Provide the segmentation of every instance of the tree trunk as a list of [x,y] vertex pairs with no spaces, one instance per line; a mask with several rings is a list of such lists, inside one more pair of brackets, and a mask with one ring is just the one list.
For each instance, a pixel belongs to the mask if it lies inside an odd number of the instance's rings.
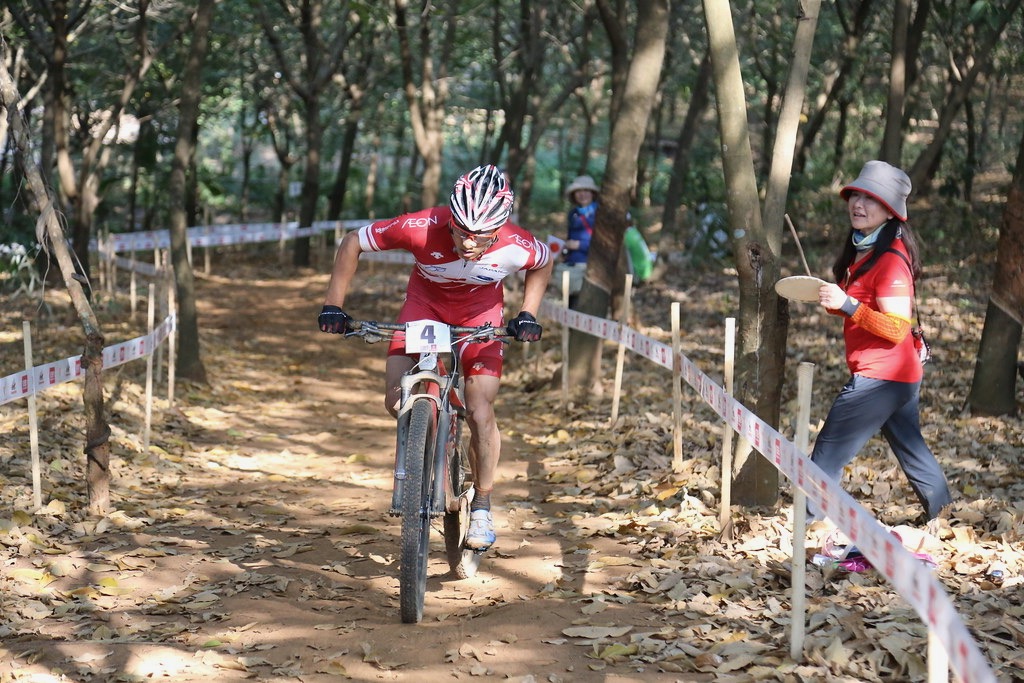
[[[608,310],[624,233],[627,226],[626,218],[636,181],[637,161],[655,98],[665,52],[668,21],[667,0],[640,0],[636,28],[635,51],[630,63],[618,114],[613,120],[608,157],[584,283],[579,296],[578,309],[585,313],[604,317]],[[575,330],[571,334],[570,345],[574,352],[569,361],[570,385],[576,389],[591,390],[599,378],[597,372],[600,356],[600,339]]]
[[[734,397],[771,425],[777,425],[785,358],[785,336],[788,326],[788,306],[775,294],[773,286],[779,275],[778,253],[781,247],[782,223],[780,210],[784,203],[792,157],[777,147],[766,209],[772,223],[767,230],[761,216],[746,114],[746,103],[729,0],[704,0],[717,100],[732,247],[739,278],[740,300],[737,362],[734,380]],[[754,452],[744,438],[740,438],[736,451],[734,471],[736,502],[742,505],[774,505],[778,498],[778,472],[772,464]],[[795,60],[786,95],[788,116],[800,108],[792,106],[803,97],[800,92],[814,31],[814,21],[807,21],[808,14],[815,19],[818,13],[812,4],[805,4],[804,23],[798,28]],[[795,139],[795,130],[789,130],[789,140]],[[781,148],[792,143],[782,139]]]
[[[424,162],[424,170],[422,178],[421,206],[432,206],[437,203],[440,192],[441,167],[443,144],[443,120],[449,92],[447,67],[455,41],[455,15],[458,3],[449,3],[444,20],[445,29],[442,37],[440,53],[435,56],[432,41],[431,20],[430,11],[420,14],[420,40],[417,51],[421,58],[419,83],[414,76],[414,58],[410,40],[407,8],[409,0],[395,0],[395,17],[400,45],[400,57],[405,96],[410,113],[410,120],[417,149]],[[436,57],[438,65],[436,77],[434,63]]]
[[89,243],[92,237],[95,214],[101,198],[101,184],[111,156],[104,151],[109,133],[119,124],[122,113],[159,52],[159,46],[150,45],[147,38],[148,2],[140,2],[132,33],[135,53],[129,56],[129,64],[116,99],[105,109],[98,107],[88,115],[99,124],[83,128],[87,133],[76,170],[71,147],[72,114],[70,110],[72,95],[67,79],[67,60],[72,31],[71,20],[75,12],[69,10],[67,0],[56,0],[50,11],[52,21],[48,26],[53,38],[52,54],[48,56],[48,71],[51,78],[54,136],[54,150],[60,188],[70,205],[69,218],[73,248],[78,267],[87,280],[89,276]]
[[202,81],[202,71],[208,48],[208,38],[216,0],[199,0],[191,38],[190,49],[183,76],[176,143],[169,182],[171,257],[174,271],[178,312],[178,349],[176,363],[177,376],[202,383],[207,383],[206,371],[200,355],[199,330],[195,297],[194,276],[187,252],[186,175],[195,150],[194,135],[198,120]]
[[54,202],[44,184],[39,169],[31,162],[34,158],[28,133],[24,128],[17,107],[20,98],[7,68],[7,46],[3,43],[0,52],[0,97],[7,112],[15,112],[9,118],[13,140],[20,153],[17,157],[27,181],[26,186],[41,220],[37,225],[37,241],[44,247],[48,246],[57,260],[67,290],[83,327],[86,341],[81,361],[84,378],[83,398],[86,427],[86,479],[90,514],[103,515],[109,507],[110,428],[105,418],[103,391],[103,360],[104,336],[80,282],[60,224]]
[[[304,106],[305,110],[306,152],[298,223],[298,227],[311,227],[315,219],[319,195],[320,179],[321,148],[323,135],[323,125],[320,118],[320,97],[316,91],[312,90],[305,99]],[[295,238],[293,257],[293,264],[297,267],[307,267],[311,264],[310,251],[311,239],[308,235]]]
[[[789,316],[788,302],[775,294],[773,284],[781,274],[777,259],[781,252],[786,201],[790,184],[800,117],[805,97],[810,60],[821,4],[820,0],[803,0],[795,34],[791,68],[785,87],[772,154],[762,221],[763,235],[756,238],[759,243],[756,249],[753,244],[748,245],[752,279],[744,283],[745,267],[739,267],[741,292],[748,288],[756,307],[746,324],[741,320],[741,339],[749,328],[749,342],[745,342],[739,365],[740,376],[750,372],[752,383],[744,387],[744,395],[753,399],[754,412],[771,425],[778,427],[785,366]],[[770,461],[755,454],[747,441],[741,438],[735,453],[737,503],[749,505],[771,505],[778,500],[778,471]]]
[[[315,219],[319,198],[321,149],[324,125],[321,119],[321,102],[347,57],[351,34],[363,27],[359,14],[341,15],[322,0],[303,0],[297,3],[275,3],[283,15],[275,18],[268,13],[275,8],[273,3],[252,3],[257,18],[276,58],[278,70],[282,73],[293,95],[302,104],[305,139],[305,160],[298,218],[299,227],[311,227]],[[298,267],[310,266],[310,236],[301,236],[294,239],[293,264]],[[279,109],[286,112],[291,108],[291,102],[285,102]],[[281,129],[275,135],[288,137],[287,129]],[[280,158],[281,152],[278,141],[274,143]],[[268,123],[272,124],[272,117],[268,112]],[[283,198],[280,213],[284,215]]]
[[908,53],[908,31],[910,22],[911,0],[895,0],[894,19],[892,38],[892,52],[886,113],[886,121],[880,158],[898,167],[902,167],[901,160],[903,133],[902,125],[906,93],[907,59]]
[[340,219],[346,193],[359,126],[359,116],[352,116],[345,122],[342,145],[334,181],[328,197],[328,204],[326,219],[332,221]]
[[1017,410],[1015,394],[1018,364],[1017,360],[1024,318],[1024,220],[1024,136],[1022,136],[1012,182],[1007,195],[996,253],[996,268],[971,388],[965,407],[977,415],[1002,415],[1015,414]]
[[[1006,6],[999,10],[998,21],[994,22],[995,28],[990,30],[984,41],[980,41],[976,49],[969,56],[971,67],[965,74],[961,72],[952,73],[951,80],[952,84],[940,112],[938,126],[931,140],[912,165],[909,175],[916,191],[922,193],[927,189],[933,176],[946,141],[950,134],[958,114],[978,79],[993,69],[992,52],[999,44],[1001,35],[1012,17],[1020,7],[1023,0],[1010,0]],[[955,68],[951,65],[951,72]]]
[[[826,94],[823,104],[810,115],[802,133],[800,144],[796,154],[795,169],[801,172],[805,169],[808,156],[818,135],[824,127],[827,116],[835,105],[839,105],[841,117],[848,98],[847,83],[853,73],[859,57],[859,50],[867,23],[873,14],[872,9],[873,0],[863,0],[856,6],[852,23],[848,29],[842,44],[842,52],[839,65]],[[841,165],[837,159],[834,164],[839,169]],[[838,140],[844,139],[839,135]]]
[[791,179],[796,141],[802,109],[806,94],[806,87],[812,48],[821,4],[821,0],[803,0],[796,30],[791,68],[783,95],[783,101],[778,120],[768,176],[768,182],[762,220],[770,247],[775,254],[780,254],[786,202]]
[[[665,202],[662,217],[662,226],[657,249],[660,254],[667,254],[673,245],[677,245],[681,251],[684,247],[687,237],[683,232],[679,219],[681,213],[683,193],[689,176],[691,150],[700,118],[709,102],[711,71],[710,55],[706,54],[701,63],[681,129],[678,136],[672,169],[665,195]],[[659,257],[655,277],[659,277],[664,269],[668,267],[669,259],[664,257]]]
[[[545,71],[544,65],[552,61],[546,58],[549,43],[543,27],[550,25],[568,25],[571,16],[578,11],[572,5],[556,6],[546,2],[535,3],[531,1],[521,2],[519,9],[519,18],[513,36],[503,36],[500,5],[495,2],[492,48],[496,89],[500,98],[497,109],[504,114],[504,121],[491,151],[484,146],[484,161],[498,164],[505,150],[505,170],[516,189],[521,224],[527,224],[531,177],[528,168],[535,160],[536,149],[555,114],[562,110],[565,102],[583,86],[589,64],[578,64],[569,73]],[[583,16],[584,28],[571,40],[580,42],[579,55],[589,56],[590,13]],[[517,46],[509,61],[508,44],[510,40]]]

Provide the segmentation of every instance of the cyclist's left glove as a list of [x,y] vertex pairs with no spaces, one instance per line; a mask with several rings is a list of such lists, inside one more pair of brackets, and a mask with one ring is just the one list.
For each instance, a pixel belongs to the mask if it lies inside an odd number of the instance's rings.
[[525,311],[519,313],[518,316],[510,321],[507,326],[507,333],[518,341],[523,342],[532,342],[540,340],[542,335],[542,326],[538,323],[533,315]]
[[320,331],[330,333],[343,334],[351,330],[349,323],[353,319],[339,307],[332,305],[324,305],[318,317],[318,323]]

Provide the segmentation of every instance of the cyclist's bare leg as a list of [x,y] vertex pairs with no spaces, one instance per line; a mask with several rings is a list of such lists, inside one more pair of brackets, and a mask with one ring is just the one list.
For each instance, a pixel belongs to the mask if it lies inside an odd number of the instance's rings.
[[403,355],[387,356],[385,376],[386,388],[384,401],[386,409],[393,417],[397,416],[398,406],[401,394],[400,382],[402,375],[412,368],[415,362],[411,357]]
[[475,375],[467,378],[465,385],[465,394],[467,413],[467,422],[470,432],[470,463],[475,487],[488,491],[493,489],[496,471],[500,455],[500,434],[494,410],[494,404],[501,380],[496,376],[484,375]]
[[489,548],[495,541],[490,495],[493,488],[500,454],[500,436],[494,411],[494,404],[500,380],[497,376],[475,375],[467,378],[465,390],[467,424],[470,430],[470,449],[475,493],[470,505],[470,521],[465,540],[466,547],[480,552]]

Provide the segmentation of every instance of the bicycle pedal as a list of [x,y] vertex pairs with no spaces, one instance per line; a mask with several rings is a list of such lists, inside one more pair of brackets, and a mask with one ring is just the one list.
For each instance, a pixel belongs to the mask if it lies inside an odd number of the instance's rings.
[[401,515],[401,511],[397,509],[393,508],[392,508],[388,510],[388,516],[393,517],[400,517]]

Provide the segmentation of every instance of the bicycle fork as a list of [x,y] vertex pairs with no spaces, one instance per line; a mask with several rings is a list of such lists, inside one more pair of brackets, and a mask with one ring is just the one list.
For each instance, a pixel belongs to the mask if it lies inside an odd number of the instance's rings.
[[[413,399],[423,397],[431,399],[437,406],[439,422],[445,414],[439,397],[435,395],[442,383],[442,379],[436,370],[438,358],[433,354],[422,354],[416,368],[401,377],[401,393],[397,421],[393,489],[391,505],[389,512],[389,516],[400,516],[406,473],[407,443]],[[435,468],[437,465],[437,438],[441,431],[435,434],[433,453]]]

